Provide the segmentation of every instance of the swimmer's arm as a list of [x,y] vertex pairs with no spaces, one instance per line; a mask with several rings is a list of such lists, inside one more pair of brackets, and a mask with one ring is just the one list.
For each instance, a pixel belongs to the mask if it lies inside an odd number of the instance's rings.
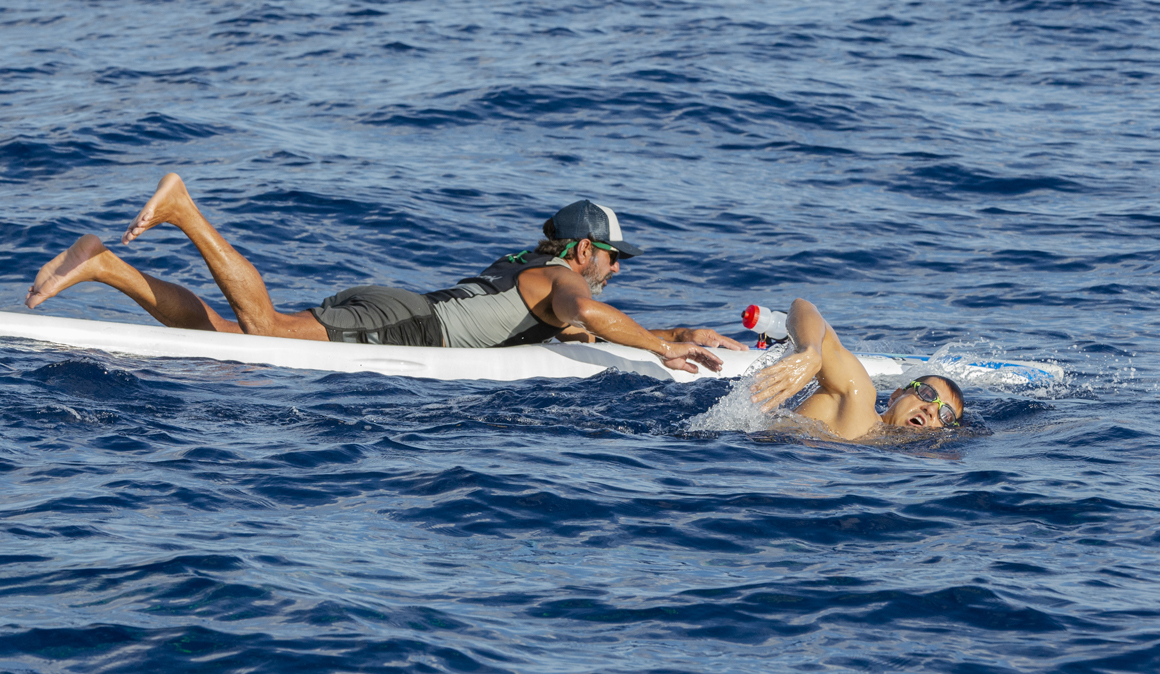
[[711,329],[672,328],[664,330],[656,329],[648,330],[655,336],[663,340],[671,342],[688,342],[708,347],[722,347],[730,350],[739,351],[748,350],[748,347],[735,340],[724,336]]
[[[807,412],[804,408],[817,406],[818,416],[806,414],[815,418],[838,415],[854,397],[864,402],[868,394],[873,412],[874,390],[868,374],[857,358],[842,345],[836,333],[812,303],[798,298],[792,305],[787,318],[786,327],[795,348],[794,352],[762,371],[753,387],[752,401],[762,405],[762,411],[769,411],[787,400],[807,385],[812,378],[818,380],[820,399],[801,407],[798,411]],[[822,419],[828,423],[834,424],[832,419]]]
[[670,342],[654,335],[616,308],[593,299],[587,284],[580,275],[567,270],[552,274],[551,309],[559,320],[609,342],[647,350],[657,355],[667,368],[695,373],[698,369],[696,362],[714,371],[720,371],[723,363],[720,359],[703,348],[692,344]]

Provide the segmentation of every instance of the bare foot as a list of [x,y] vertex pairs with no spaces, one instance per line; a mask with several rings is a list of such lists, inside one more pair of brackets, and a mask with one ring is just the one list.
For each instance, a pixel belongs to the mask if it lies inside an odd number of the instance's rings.
[[162,178],[155,193],[131,223],[121,240],[123,244],[127,244],[155,225],[165,222],[170,222],[180,226],[180,221],[188,214],[197,210],[180,177],[174,173],[169,173]]
[[97,237],[91,234],[86,234],[81,237],[68,249],[43,266],[38,273],[33,284],[30,288],[25,303],[31,309],[64,290],[78,283],[93,280],[100,270],[102,262],[101,257],[108,250]]

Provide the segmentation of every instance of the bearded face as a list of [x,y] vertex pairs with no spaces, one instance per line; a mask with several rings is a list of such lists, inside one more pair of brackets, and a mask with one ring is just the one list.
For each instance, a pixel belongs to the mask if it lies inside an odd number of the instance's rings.
[[595,256],[581,271],[581,274],[589,286],[592,298],[600,295],[608,281],[614,273],[611,269],[606,272],[602,272]]

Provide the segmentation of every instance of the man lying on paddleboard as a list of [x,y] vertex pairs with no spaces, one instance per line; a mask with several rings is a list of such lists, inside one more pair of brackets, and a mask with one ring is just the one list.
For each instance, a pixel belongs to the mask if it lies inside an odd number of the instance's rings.
[[844,348],[835,332],[812,303],[798,298],[792,305],[786,321],[786,329],[795,348],[775,363],[761,371],[751,389],[753,402],[762,403],[762,410],[768,412],[783,403],[807,385],[812,378],[817,380],[819,388],[794,410],[798,414],[824,423],[838,436],[851,441],[864,436],[881,423],[916,428],[940,428],[959,425],[963,412],[964,400],[961,388],[950,379],[935,375],[922,377],[892,392],[888,409],[879,416],[875,406],[877,393],[865,368],[854,354]]
[[623,239],[616,215],[609,209],[584,200],[563,208],[544,224],[545,237],[534,252],[526,251],[502,257],[476,277],[461,280],[455,287],[422,295],[405,290],[372,286],[352,288],[327,299],[317,308],[290,314],[276,312],[262,278],[253,265],[234,249],[200,213],[178,175],[168,173],[121,239],[125,245],[155,225],[167,222],[181,229],[197,247],[238,320],[226,320],[188,289],[141,273],[108,250],[95,235],[87,234],[40,269],[25,301],[31,309],[74,284],[89,281],[105,283],[125,293],[162,324],[171,327],[315,340],[418,346],[487,347],[546,342],[552,339],[589,341],[595,338],[651,351],[670,369],[697,372],[697,363],[719,372],[723,362],[702,346],[744,350],[745,346],[710,329],[647,330],[619,310],[593,299],[620,268],[619,261],[643,252]]

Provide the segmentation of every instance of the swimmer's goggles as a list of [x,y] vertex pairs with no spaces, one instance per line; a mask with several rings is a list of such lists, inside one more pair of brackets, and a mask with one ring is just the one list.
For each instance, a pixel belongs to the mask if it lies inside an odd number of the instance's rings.
[[944,426],[959,426],[958,418],[951,406],[940,400],[938,393],[933,387],[928,384],[917,381],[911,381],[904,390],[913,388],[918,398],[922,401],[928,403],[934,403],[938,404],[938,415],[940,420]]
[[[620,252],[612,246],[606,243],[590,239],[589,240],[594,247],[608,251],[610,260],[610,266],[616,264],[618,260]],[[569,250],[576,246],[578,242],[574,241],[567,245],[558,255],[559,258],[564,258]]]

